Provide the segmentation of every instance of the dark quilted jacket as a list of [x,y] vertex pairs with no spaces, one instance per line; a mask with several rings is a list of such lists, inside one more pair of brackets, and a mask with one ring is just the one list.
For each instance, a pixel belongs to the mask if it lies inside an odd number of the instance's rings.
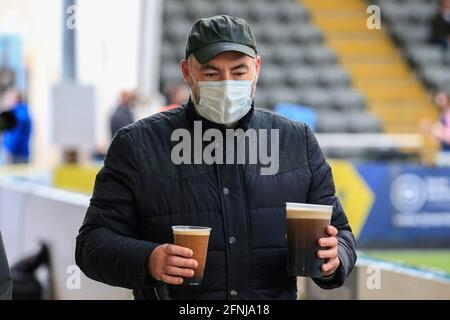
[[[336,196],[331,170],[324,158],[312,131],[303,123],[294,122],[270,112],[253,108],[239,123],[240,128],[279,129],[280,148],[279,171],[274,175],[261,175],[257,166],[248,164],[224,165],[189,164],[176,165],[171,162],[171,133],[178,128],[192,129],[194,120],[201,120],[190,101],[181,107],[143,119],[119,131],[111,145],[102,168],[97,176],[93,195],[77,240],[76,263],[88,277],[108,284],[132,289],[136,299],[296,299],[296,279],[286,275],[285,202],[327,204],[335,206],[331,222],[338,230],[340,266],[332,280],[313,279],[321,288],[329,289],[341,286],[352,269],[356,259],[354,238],[341,204]],[[146,268],[147,258],[156,245],[173,242],[171,225],[196,225],[212,227],[203,284],[198,287],[168,286],[152,278]],[[203,129],[219,127],[203,119]]]

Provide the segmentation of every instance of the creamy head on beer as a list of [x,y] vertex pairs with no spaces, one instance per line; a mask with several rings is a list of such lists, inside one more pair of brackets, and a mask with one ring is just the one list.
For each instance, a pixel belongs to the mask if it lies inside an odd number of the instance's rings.
[[174,234],[185,235],[204,236],[208,236],[210,233],[211,229],[206,227],[196,227],[178,226],[173,226],[172,228]]
[[305,204],[299,203],[286,203],[287,219],[330,219],[332,214],[333,206],[321,205]]

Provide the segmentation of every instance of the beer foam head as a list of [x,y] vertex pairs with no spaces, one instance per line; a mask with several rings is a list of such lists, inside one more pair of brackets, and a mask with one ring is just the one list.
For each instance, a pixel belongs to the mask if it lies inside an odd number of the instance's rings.
[[320,205],[300,203],[286,203],[286,208],[287,218],[290,219],[330,219],[333,211],[333,206],[325,205]]
[[203,236],[207,236],[210,234],[211,228],[207,227],[189,226],[172,226],[173,234],[190,235]]

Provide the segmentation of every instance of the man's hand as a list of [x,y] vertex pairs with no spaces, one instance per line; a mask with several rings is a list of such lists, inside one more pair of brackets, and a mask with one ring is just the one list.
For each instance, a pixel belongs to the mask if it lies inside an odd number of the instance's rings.
[[322,272],[324,277],[327,277],[331,275],[336,271],[340,264],[340,261],[338,255],[338,241],[336,237],[338,230],[332,226],[328,226],[326,231],[329,237],[321,238],[318,241],[318,245],[322,247],[326,248],[326,250],[317,250],[317,257],[326,259],[324,264],[321,267]]
[[188,259],[193,256],[193,251],[191,249],[171,244],[164,244],[155,248],[152,252],[148,260],[148,267],[152,275],[156,280],[165,282],[166,284],[179,285],[183,283],[183,277],[192,277],[194,274],[194,269],[198,266],[198,262],[193,259]]

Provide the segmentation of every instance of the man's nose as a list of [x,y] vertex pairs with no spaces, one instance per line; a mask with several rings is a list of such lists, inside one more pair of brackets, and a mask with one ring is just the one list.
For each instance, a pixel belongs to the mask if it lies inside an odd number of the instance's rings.
[[232,77],[231,72],[227,71],[224,71],[221,76],[221,80],[232,80]]

